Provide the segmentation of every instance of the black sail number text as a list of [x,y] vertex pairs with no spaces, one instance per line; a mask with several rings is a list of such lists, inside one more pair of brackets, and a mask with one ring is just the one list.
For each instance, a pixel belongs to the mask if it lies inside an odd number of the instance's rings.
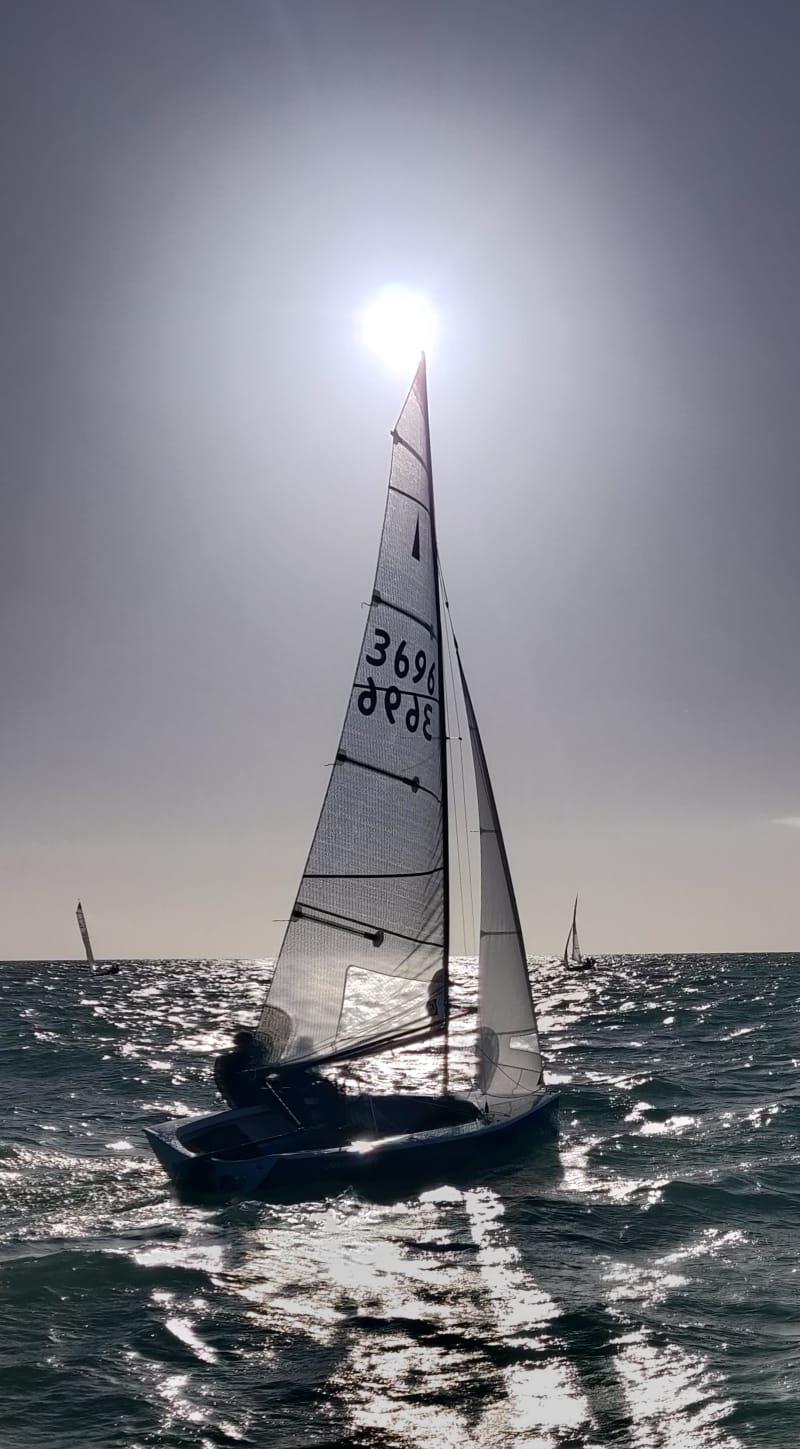
[[375,657],[371,654],[366,654],[366,662],[375,667],[381,667],[386,661],[389,647],[391,642],[389,633],[383,629],[375,627],[375,641],[373,647],[375,651]]
[[[412,670],[411,682],[418,685],[425,678],[428,695],[434,696],[436,689],[436,664],[433,660],[429,666],[426,651],[420,648],[412,660],[408,652],[408,641],[402,638],[393,653],[392,666],[395,676],[404,680]],[[380,668],[387,663],[392,647],[392,640],[388,631],[375,626],[371,651],[365,655],[366,663],[375,668]]]
[[433,702],[429,700],[422,700],[422,707],[420,711],[421,697],[413,692],[410,697],[410,706],[403,711],[403,693],[396,685],[379,690],[373,677],[368,675],[366,687],[360,689],[357,698],[358,709],[364,716],[370,716],[375,712],[380,693],[383,697],[383,705],[387,719],[392,726],[401,719],[410,733],[416,733],[421,726],[423,736],[427,742],[433,740],[432,727],[432,716]]

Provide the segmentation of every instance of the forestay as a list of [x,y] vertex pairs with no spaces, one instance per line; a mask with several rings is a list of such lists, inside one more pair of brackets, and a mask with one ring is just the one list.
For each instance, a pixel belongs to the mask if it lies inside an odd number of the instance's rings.
[[477,1091],[487,1100],[529,1096],[542,1086],[542,1062],[521,926],[488,767],[468,687],[459,659],[461,684],[466,707],[473,758],[480,832],[481,906],[479,961],[478,1054]]
[[443,1029],[447,1013],[447,806],[443,740],[441,635],[424,358],[395,429],[388,495],[373,592],[345,722],[318,824],[258,1027],[265,1054],[271,1060],[308,1061],[367,1052]]

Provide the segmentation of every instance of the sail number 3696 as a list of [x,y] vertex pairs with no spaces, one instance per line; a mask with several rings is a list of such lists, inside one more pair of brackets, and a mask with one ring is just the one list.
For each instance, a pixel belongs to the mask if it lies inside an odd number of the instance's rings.
[[[394,651],[392,662],[395,675],[402,680],[410,676],[411,684],[418,684],[425,680],[428,694],[433,696],[436,686],[436,666],[434,661],[429,668],[426,652],[420,648],[412,660],[407,651],[407,640],[402,640]],[[432,703],[424,700],[420,709],[420,696],[414,691],[410,707],[406,709],[403,717],[406,728],[414,734],[421,727],[425,740],[432,740],[431,725]],[[392,639],[387,631],[376,626],[372,652],[366,654],[366,662],[377,669],[388,663]],[[366,688],[358,694],[357,703],[360,712],[368,717],[377,707],[379,690],[372,675],[368,675]],[[385,713],[390,723],[395,723],[402,704],[403,692],[395,685],[382,691]]]

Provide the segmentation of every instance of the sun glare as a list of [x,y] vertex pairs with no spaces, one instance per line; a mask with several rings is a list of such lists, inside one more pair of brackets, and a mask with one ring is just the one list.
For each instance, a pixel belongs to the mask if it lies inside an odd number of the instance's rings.
[[439,319],[433,304],[425,295],[400,285],[392,285],[383,288],[361,313],[361,330],[364,343],[391,372],[405,374],[414,370],[423,350],[429,355],[437,339],[439,328]]

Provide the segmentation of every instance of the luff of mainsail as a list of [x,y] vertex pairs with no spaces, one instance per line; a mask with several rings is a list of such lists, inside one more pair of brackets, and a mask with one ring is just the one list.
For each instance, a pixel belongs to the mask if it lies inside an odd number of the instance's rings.
[[257,1029],[265,1055],[271,1061],[310,1062],[360,1055],[444,1030],[448,1011],[448,877],[446,735],[439,586],[430,455],[425,362],[423,358],[395,428],[389,485],[374,585],[349,705],[316,830]]
[[473,759],[480,831],[481,899],[477,1057],[477,1090],[487,1100],[530,1096],[539,1090],[543,1083],[541,1054],[522,931],[510,870],[489,771],[472,701],[459,655],[460,680],[466,708]]
[[78,900],[76,911],[76,917],[85,950],[87,962],[90,966],[95,965],[95,959],[93,953],[88,930],[81,902]]

